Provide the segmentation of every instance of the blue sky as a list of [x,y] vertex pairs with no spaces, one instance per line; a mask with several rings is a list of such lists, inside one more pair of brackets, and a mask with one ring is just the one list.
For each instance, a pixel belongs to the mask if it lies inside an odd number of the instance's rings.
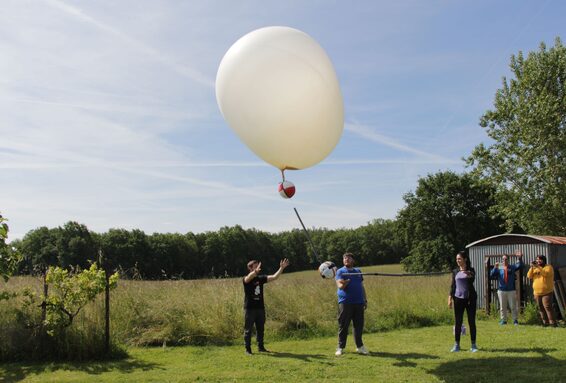
[[[415,189],[418,178],[443,170],[464,171],[463,157],[487,137],[477,121],[490,108],[513,53],[537,50],[541,41],[553,46],[555,36],[566,37],[566,3],[557,0],[537,1],[203,1],[117,1],[3,0],[0,6],[0,212],[9,219],[12,240],[39,226],[56,227],[73,219],[100,233],[112,228],[140,229],[148,232],[202,232],[234,225],[274,232],[300,227],[292,208],[297,207],[307,227],[357,227],[378,218],[394,218],[403,205],[402,195]],[[297,187],[296,197],[284,201],[276,192],[280,171],[262,162],[240,141],[224,121],[216,104],[214,84],[218,66],[225,52],[240,37],[253,30],[275,24],[301,29],[320,43],[334,64],[344,98],[345,126],[341,141],[326,159],[314,167],[286,174]]]

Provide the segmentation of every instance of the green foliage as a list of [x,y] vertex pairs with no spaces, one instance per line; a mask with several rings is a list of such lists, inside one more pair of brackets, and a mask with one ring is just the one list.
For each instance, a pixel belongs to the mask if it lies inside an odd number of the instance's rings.
[[445,271],[452,262],[456,250],[451,242],[444,236],[440,236],[432,240],[425,240],[418,243],[413,247],[409,253],[409,256],[403,259],[402,262],[406,270],[417,271],[428,271],[432,272],[439,271]]
[[265,269],[276,269],[282,257],[292,261],[288,271],[293,271],[309,269],[320,262],[330,259],[341,263],[341,255],[346,251],[355,252],[358,265],[396,263],[408,253],[399,235],[396,222],[389,220],[375,220],[357,229],[345,229],[333,230],[323,229],[309,230],[319,253],[317,259],[303,231],[297,229],[287,232],[272,234],[253,229],[244,229],[240,226],[224,227],[217,231],[196,234],[158,233],[147,235],[141,230],[112,229],[102,234],[92,233],[83,225],[73,222],[51,229],[43,227],[28,232],[21,241],[16,243],[24,258],[18,270],[22,274],[44,273],[49,266],[71,267],[78,266],[83,268],[97,260],[106,271],[120,270],[122,277],[137,279],[194,279],[206,277],[223,278],[238,276],[246,273],[246,264],[251,259],[261,260]]
[[[49,269],[45,280],[49,282],[47,297],[43,293],[43,278],[27,277],[14,277],[8,282],[6,292],[12,294],[18,292],[18,296],[0,306],[0,361],[29,359],[70,360],[83,360],[120,355],[120,348],[111,337],[110,352],[107,352],[104,334],[104,300],[97,296],[105,287],[105,273],[93,264],[89,269],[79,272],[71,273],[60,268],[53,267]],[[115,274],[109,277],[110,288],[115,288],[119,276]]]
[[399,213],[397,219],[399,230],[409,249],[409,256],[403,259],[403,263],[408,271],[417,272],[446,270],[450,268],[456,251],[462,250],[466,244],[481,238],[499,233],[503,222],[501,218],[492,215],[492,209],[495,204],[494,197],[495,190],[489,185],[468,174],[459,175],[448,171],[429,175],[424,178],[420,178],[415,192],[407,193],[404,197],[406,205]]
[[75,267],[86,268],[92,262],[97,261],[98,246],[93,236],[85,225],[72,221],[67,223],[63,227],[59,227],[57,231],[56,244],[57,249],[58,265],[64,268]]
[[[51,287],[48,297],[44,297],[44,303],[46,306],[46,317],[43,324],[47,330],[47,334],[55,335],[65,328],[71,325],[74,319],[85,305],[94,300],[97,295],[105,290],[106,282],[106,272],[98,268],[96,264],[92,264],[90,268],[76,273],[71,273],[67,270],[59,267],[50,267],[47,272],[46,281]],[[109,277],[109,284],[111,289],[115,288],[119,277],[118,272]]]
[[553,235],[566,235],[566,48],[557,37],[554,47],[547,49],[544,43],[537,52],[530,52],[526,58],[521,51],[511,58],[510,68],[514,76],[510,79],[504,78],[502,88],[496,91],[493,110],[489,110],[481,117],[480,124],[494,141],[490,146],[478,145],[467,160],[474,173],[486,178],[497,188],[497,208],[506,217],[508,229],[517,225],[530,233]]
[[536,303],[532,301],[528,301],[523,311],[524,322],[527,324],[534,325],[540,324],[541,322],[540,316]]
[[19,249],[23,256],[24,261],[21,267],[21,272],[30,274],[35,272],[44,273],[49,265],[57,265],[59,262],[57,244],[57,237],[59,233],[59,229],[50,229],[46,227],[40,227],[27,233],[19,244]]
[[[9,228],[5,218],[0,213],[0,277],[6,282],[9,278],[16,270],[21,259],[20,255],[12,245],[6,243],[7,237],[8,239]],[[0,300],[10,298],[9,294],[2,293],[0,296]]]

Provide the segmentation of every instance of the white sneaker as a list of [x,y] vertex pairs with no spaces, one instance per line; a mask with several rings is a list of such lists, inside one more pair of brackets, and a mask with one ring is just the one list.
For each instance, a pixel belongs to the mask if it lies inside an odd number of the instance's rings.
[[369,354],[369,351],[364,347],[366,346],[362,346],[358,348],[357,347],[356,352],[360,354],[367,355]]
[[336,356],[340,356],[343,355],[343,349],[341,348],[337,348],[336,352],[335,353]]

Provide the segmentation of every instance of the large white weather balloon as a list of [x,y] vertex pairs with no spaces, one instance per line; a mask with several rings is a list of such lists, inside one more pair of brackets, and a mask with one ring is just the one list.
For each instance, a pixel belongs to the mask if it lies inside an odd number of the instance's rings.
[[216,78],[216,96],[219,107],[225,119],[241,140],[257,155],[265,161],[282,170],[307,168],[323,160],[337,145],[343,130],[343,102],[336,74],[331,61],[319,44],[304,32],[292,28],[279,26],[262,28],[248,33],[233,44],[221,61]]

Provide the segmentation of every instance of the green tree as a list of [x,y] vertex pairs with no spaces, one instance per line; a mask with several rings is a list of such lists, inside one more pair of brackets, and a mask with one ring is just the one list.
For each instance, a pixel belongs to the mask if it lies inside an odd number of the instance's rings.
[[72,266],[78,266],[82,268],[87,268],[91,262],[96,261],[98,253],[98,246],[94,238],[86,226],[69,220],[63,227],[59,227],[57,231],[57,242],[56,240],[58,262],[59,266],[66,268]]
[[392,220],[376,219],[368,224],[357,229],[358,235],[361,242],[361,251],[365,259],[368,264],[384,264],[397,263],[403,258],[407,256],[407,249],[404,242],[400,236],[397,221]]
[[[151,270],[145,266],[150,258],[150,247],[147,235],[143,231],[136,229],[130,231],[123,229],[110,229],[107,233],[101,234],[99,239],[100,245],[104,259],[105,269],[110,270],[121,269],[124,276],[133,277],[140,277],[157,278],[157,274],[161,269]],[[144,275],[150,272],[150,276]]]
[[450,264],[452,258],[456,252],[453,244],[444,236],[440,236],[431,240],[424,240],[417,243],[415,245],[411,250],[408,256],[401,261],[405,269],[415,272],[430,272],[445,271]]
[[50,229],[46,227],[39,227],[39,228],[32,230],[27,233],[19,244],[19,250],[20,250],[24,260],[24,266],[22,271],[28,273],[32,273],[36,272],[43,273],[47,270],[48,266],[54,265],[58,265],[58,256],[57,247],[58,229]]
[[20,256],[14,247],[6,242],[8,237],[9,228],[5,218],[0,214],[0,276],[4,281],[8,281],[9,278],[16,270],[20,261]]
[[[6,242],[8,237],[9,228],[5,218],[0,213],[0,277],[4,282],[8,281],[10,276],[16,271],[21,260],[21,256],[16,248]],[[0,301],[8,299],[16,295],[4,291],[0,291]]]
[[481,117],[480,124],[494,141],[490,146],[478,145],[467,161],[473,172],[489,179],[497,188],[497,207],[506,218],[508,227],[518,225],[528,232],[535,234],[566,235],[566,49],[557,37],[554,47],[547,49],[543,42],[537,52],[530,52],[525,59],[522,52],[512,56],[510,66],[513,75],[511,79],[503,78],[503,87],[496,92],[493,110],[489,110]]
[[[46,314],[43,322],[35,327],[41,327],[46,330],[48,334],[53,336],[57,335],[65,328],[71,325],[79,313],[88,303],[93,301],[97,295],[104,291],[106,286],[106,276],[105,272],[93,263],[90,267],[84,270],[75,272],[69,272],[69,270],[58,267],[50,266],[47,271],[46,277],[46,281],[51,287],[48,295],[43,295],[39,298],[35,293],[30,290],[26,290],[24,294],[27,298],[25,305],[32,307],[46,307]],[[109,287],[112,289],[116,287],[120,275],[116,273],[109,277]],[[39,306],[37,302],[40,298],[44,301]]]
[[409,256],[404,259],[403,263],[406,269],[414,272],[446,270],[453,264],[454,252],[463,249],[465,245],[478,239],[499,233],[503,222],[501,218],[491,216],[495,190],[489,185],[476,179],[470,174],[459,175],[448,171],[438,173],[419,179],[416,191],[407,193],[404,197],[406,205],[398,214],[399,230],[409,249]]
[[153,270],[161,274],[152,276],[156,278],[175,278],[180,279],[184,277],[191,277],[192,266],[198,262],[198,251],[195,241],[186,235],[167,233],[165,234],[155,233],[148,237],[150,248],[151,259],[144,264],[144,270],[150,271]]

